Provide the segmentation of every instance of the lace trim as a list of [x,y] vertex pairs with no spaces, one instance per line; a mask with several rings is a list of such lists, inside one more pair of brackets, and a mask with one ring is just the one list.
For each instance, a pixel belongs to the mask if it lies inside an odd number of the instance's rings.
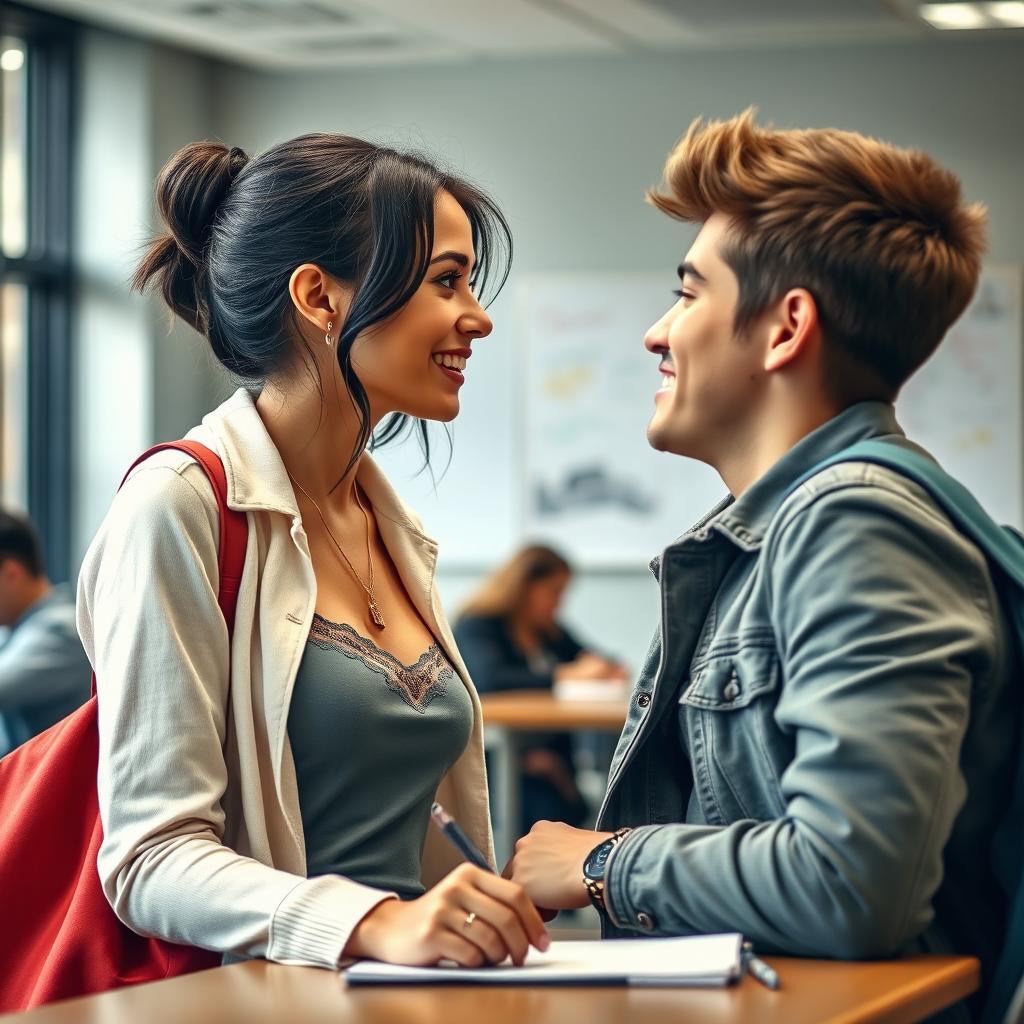
[[360,661],[372,670],[383,675],[389,689],[399,694],[408,705],[422,714],[434,698],[446,692],[448,683],[455,671],[436,642],[412,665],[405,665],[389,652],[382,650],[370,639],[363,636],[347,624],[333,622],[315,612],[308,640],[322,649],[339,651],[346,656]]

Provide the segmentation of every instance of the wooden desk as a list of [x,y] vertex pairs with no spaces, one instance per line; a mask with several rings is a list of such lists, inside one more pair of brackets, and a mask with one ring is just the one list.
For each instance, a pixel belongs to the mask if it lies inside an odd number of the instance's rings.
[[621,732],[627,713],[627,705],[620,700],[604,702],[558,701],[547,690],[522,690],[488,694],[481,698],[485,735],[485,744],[492,754],[491,770],[496,797],[495,850],[500,867],[511,857],[520,819],[519,778],[520,733],[546,731],[561,732],[585,730]]
[[919,957],[875,963],[844,963],[769,957],[781,976],[783,989],[772,993],[749,977],[729,989],[531,988],[401,986],[348,989],[334,972],[251,961],[179,978],[40,1008],[25,1015],[0,1018],[32,1024],[333,1024],[491,1024],[562,1024],[566,1022],[672,1024],[693,1020],[706,1024],[867,1024],[912,1024],[976,990],[979,974],[977,960],[952,957]]

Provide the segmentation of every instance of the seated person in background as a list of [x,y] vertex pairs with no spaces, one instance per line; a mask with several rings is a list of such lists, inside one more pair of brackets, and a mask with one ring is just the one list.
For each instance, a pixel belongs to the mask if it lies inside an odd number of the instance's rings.
[[0,510],[0,626],[6,627],[6,636],[0,644],[0,757],[69,714],[89,698],[91,670],[76,629],[74,597],[66,584],[53,586],[45,574],[39,537],[31,521],[19,515]]
[[[490,574],[464,606],[453,632],[479,693],[524,689],[551,689],[554,682],[565,680],[625,680],[626,668],[586,648],[556,619],[572,570],[567,560],[550,548],[532,544],[523,548]],[[550,732],[527,742],[522,766],[523,786],[522,804],[524,832],[539,820],[564,821],[578,826],[585,820],[586,806],[576,785],[570,735]]]

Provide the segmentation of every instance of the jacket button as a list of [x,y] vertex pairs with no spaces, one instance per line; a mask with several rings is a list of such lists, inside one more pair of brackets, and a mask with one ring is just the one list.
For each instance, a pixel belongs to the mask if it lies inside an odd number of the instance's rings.
[[740,695],[740,688],[738,684],[735,680],[731,680],[724,688],[723,692],[723,696],[726,700],[731,701],[735,700]]
[[650,694],[645,692],[640,694],[637,698],[637,705],[642,708],[646,708],[650,705],[651,699]]
[[653,931],[655,926],[653,918],[645,912],[640,912],[637,916],[637,923],[644,931]]

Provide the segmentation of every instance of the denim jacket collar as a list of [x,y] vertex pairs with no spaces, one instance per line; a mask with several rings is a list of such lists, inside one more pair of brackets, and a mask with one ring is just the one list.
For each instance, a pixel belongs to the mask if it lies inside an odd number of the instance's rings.
[[[868,401],[851,406],[804,437],[789,450],[737,500],[727,497],[675,544],[682,543],[694,534],[703,535],[705,527],[712,528],[744,550],[755,550],[760,547],[772,519],[790,486],[810,469],[833,454],[863,440],[883,436],[905,436],[897,422],[893,405],[884,402]],[[659,576],[661,557],[652,560],[651,568],[655,575]]]
[[759,547],[778,508],[792,484],[826,458],[862,440],[889,435],[904,436],[896,420],[894,408],[888,403],[870,401],[853,405],[801,439],[738,499],[715,520],[715,528],[745,549],[751,550]]

